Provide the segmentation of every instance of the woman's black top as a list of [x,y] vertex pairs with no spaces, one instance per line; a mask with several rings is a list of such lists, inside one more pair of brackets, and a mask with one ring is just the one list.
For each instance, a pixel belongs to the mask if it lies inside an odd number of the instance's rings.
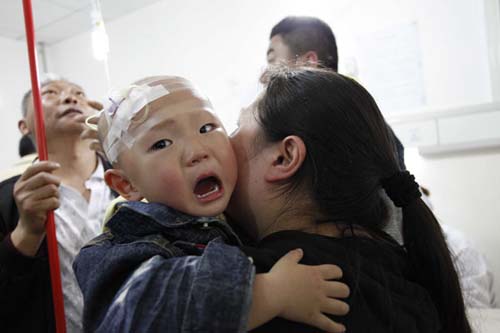
[[[344,273],[342,280],[350,286],[351,293],[347,301],[351,311],[345,316],[331,316],[335,321],[343,323],[348,332],[402,332],[406,333],[419,332],[438,332],[440,327],[437,311],[427,291],[418,284],[412,281],[412,272],[404,249],[391,239],[377,240],[357,236],[341,238],[335,238],[295,231],[281,231],[268,236],[258,243],[256,247],[244,247],[243,251],[253,258],[258,273],[268,272],[276,261],[290,250],[300,248],[305,252],[301,263],[310,265],[327,264],[335,264],[341,267]],[[276,318],[251,332],[319,332],[316,328],[293,322],[280,318]]]

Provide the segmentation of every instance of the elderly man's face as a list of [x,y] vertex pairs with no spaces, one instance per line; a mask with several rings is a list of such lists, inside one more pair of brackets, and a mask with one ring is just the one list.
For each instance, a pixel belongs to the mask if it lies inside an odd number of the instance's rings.
[[[62,80],[58,81],[53,81],[42,87],[40,91],[42,99],[42,103],[44,114],[44,119],[47,139],[67,133],[74,133],[79,135],[84,128],[84,119],[92,114],[96,111],[90,106],[88,101],[82,88],[72,83]],[[25,120],[27,127],[31,133],[35,133],[34,108],[32,98],[29,99],[27,114]]]

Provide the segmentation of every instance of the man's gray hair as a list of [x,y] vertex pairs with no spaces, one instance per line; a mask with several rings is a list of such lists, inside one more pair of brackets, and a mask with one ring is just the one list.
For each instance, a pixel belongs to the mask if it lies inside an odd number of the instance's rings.
[[[63,78],[56,74],[51,73],[47,73],[42,75],[42,80],[40,85],[40,89],[41,88],[55,81],[64,81],[69,82],[67,79]],[[23,96],[21,104],[21,109],[23,118],[25,118],[27,114],[29,104],[32,91],[30,88]]]

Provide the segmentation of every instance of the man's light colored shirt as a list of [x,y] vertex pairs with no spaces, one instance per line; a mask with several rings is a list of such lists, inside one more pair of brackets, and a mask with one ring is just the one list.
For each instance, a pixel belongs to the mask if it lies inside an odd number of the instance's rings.
[[90,198],[89,202],[79,193],[71,187],[60,184],[60,206],[55,212],[55,220],[61,271],[67,331],[72,332],[82,332],[83,297],[75,277],[72,267],[74,259],[82,247],[101,232],[101,226],[105,210],[113,197],[112,192],[104,181],[104,169],[101,161],[99,160],[97,168],[91,176],[85,183],[86,188],[90,190]]

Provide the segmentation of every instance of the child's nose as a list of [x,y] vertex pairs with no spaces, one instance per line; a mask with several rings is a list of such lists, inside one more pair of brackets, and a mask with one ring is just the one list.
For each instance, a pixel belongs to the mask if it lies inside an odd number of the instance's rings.
[[199,144],[193,144],[191,149],[187,153],[187,157],[186,161],[188,166],[193,166],[200,163],[209,158],[209,156],[208,152],[202,144],[198,143]]
[[204,160],[208,159],[208,154],[204,152],[200,152],[192,156],[189,161],[189,165],[192,166],[200,163]]

